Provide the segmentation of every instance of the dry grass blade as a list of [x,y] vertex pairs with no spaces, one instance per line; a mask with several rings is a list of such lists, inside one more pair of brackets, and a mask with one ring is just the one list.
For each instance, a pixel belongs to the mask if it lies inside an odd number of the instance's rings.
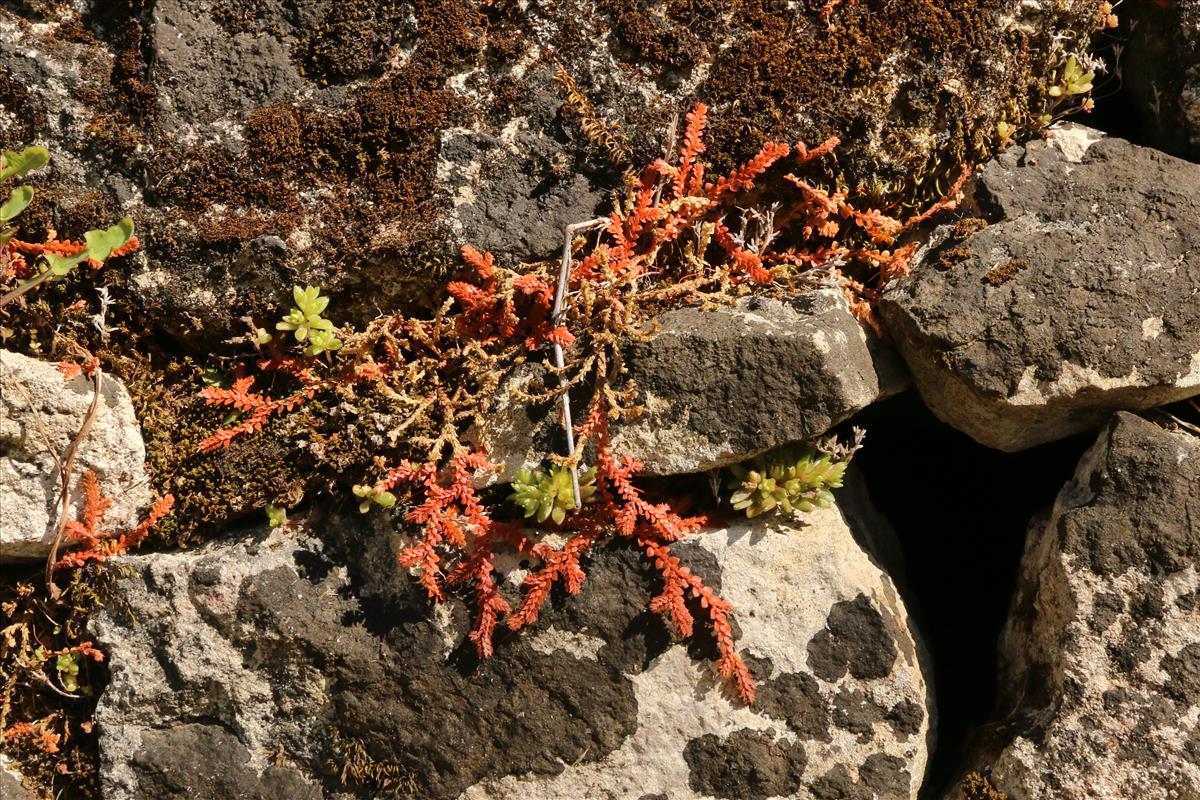
[[53,575],[58,553],[64,537],[69,515],[70,497],[70,477],[79,447],[89,433],[97,415],[101,393],[102,373],[101,367],[97,363],[92,370],[93,396],[87,413],[79,431],[70,444],[59,466],[61,483],[60,488],[60,509],[51,541],[45,568],[45,580],[47,591],[52,600],[58,601],[62,591],[53,583]]

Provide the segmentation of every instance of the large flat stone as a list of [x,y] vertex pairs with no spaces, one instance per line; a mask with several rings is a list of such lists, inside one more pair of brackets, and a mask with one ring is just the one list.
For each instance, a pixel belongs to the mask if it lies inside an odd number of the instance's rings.
[[[709,643],[674,643],[663,621],[645,608],[656,582],[639,551],[622,544],[601,547],[590,557],[583,591],[574,598],[554,597],[533,628],[497,637],[497,653],[480,663],[466,639],[469,611],[458,599],[432,610],[394,559],[407,538],[384,523],[331,519],[308,530],[256,532],[187,552],[141,555],[123,560],[133,570],[119,587],[137,623],[114,610],[95,621],[96,636],[110,654],[113,676],[98,705],[102,780],[107,800],[191,798],[218,790],[245,797],[288,796],[374,796],[397,789],[405,797],[475,800],[669,796],[675,799],[861,797],[914,798],[923,778],[931,737],[931,700],[917,635],[894,585],[861,542],[889,537],[886,528],[853,532],[836,506],[793,521],[762,519],[707,530],[675,546],[676,552],[736,607],[739,648],[759,679],[758,702],[751,708],[734,701],[712,664]],[[500,561],[505,592],[513,592],[524,572],[514,561]]]
[[[239,317],[275,318],[293,282],[319,284],[334,294],[339,317],[362,321],[427,289],[429,276],[457,266],[456,250],[467,241],[493,251],[504,265],[547,258],[561,247],[561,226],[606,212],[626,166],[639,168],[660,155],[668,128],[699,99],[711,106],[706,156],[722,174],[751,157],[765,140],[814,144],[839,134],[838,168],[852,186],[876,179],[899,187],[944,177],[955,169],[942,156],[974,145],[977,133],[994,129],[994,108],[1028,104],[1026,86],[1045,79],[1064,31],[1082,31],[1095,24],[1095,0],[996,0],[872,8],[840,2],[829,22],[810,4],[561,0],[553,3],[483,3],[473,0],[333,0],[229,2],[162,0],[132,8],[107,4],[26,3],[0,8],[0,126],[14,133],[6,148],[39,143],[51,149],[55,167],[25,218],[49,219],[52,201],[60,235],[72,238],[108,219],[87,219],[87,214],[134,217],[148,258],[134,263],[132,301],[161,329],[201,351],[243,330]],[[278,260],[252,267],[255,240],[265,236],[287,243]],[[573,103],[556,77],[560,66],[580,87]]]
[[[63,457],[82,426],[93,397],[92,381],[83,375],[66,381],[56,365],[0,349],[0,523],[0,561],[46,558],[59,510],[60,477],[53,456]],[[104,516],[104,530],[120,533],[135,527],[139,520],[139,511],[154,498],[144,469],[145,449],[131,399],[122,382],[107,374],[102,377],[102,389],[94,424],[79,448],[72,477],[72,514],[78,514],[83,504],[74,483],[86,469],[96,472],[103,495],[114,501]]]
[[[631,343],[624,354],[629,377],[636,381],[646,413],[614,427],[615,450],[641,460],[647,473],[663,475],[698,472],[733,463],[778,446],[820,435],[872,403],[902,390],[908,383],[907,372],[893,352],[881,346],[854,318],[845,299],[838,290],[821,290],[786,301],[755,297],[717,310],[679,309],[657,319],[657,330],[648,341]],[[531,409],[512,389],[527,386],[535,372],[521,371],[475,430],[477,441],[509,477],[521,468],[539,466],[547,452],[561,452],[557,416],[542,408]]]
[[1012,148],[982,168],[974,199],[996,216],[993,224],[960,240],[943,230],[940,244],[927,248],[913,274],[887,290],[879,308],[927,404],[940,418],[988,446],[1013,451],[1099,427],[1115,409],[1145,409],[1200,394],[1200,166],[1078,126],[1063,126],[1049,140]]

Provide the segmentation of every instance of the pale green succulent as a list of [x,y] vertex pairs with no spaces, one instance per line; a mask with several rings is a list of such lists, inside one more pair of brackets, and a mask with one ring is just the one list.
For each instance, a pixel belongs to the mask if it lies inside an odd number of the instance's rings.
[[[536,521],[542,523],[549,519],[560,525],[568,512],[576,507],[570,469],[555,465],[548,473],[542,470],[521,470],[516,473],[512,485],[514,491],[506,498],[523,509],[525,518],[536,517]],[[579,474],[579,492],[581,501],[585,503],[592,501],[596,490],[595,483],[596,469],[594,467]]]
[[374,503],[385,509],[395,507],[398,498],[391,492],[375,486],[355,485],[352,491],[361,501],[358,507],[361,513],[366,513]]
[[66,653],[57,656],[55,664],[59,679],[64,690],[71,693],[79,691],[78,675],[80,670],[80,656],[75,653]]
[[278,507],[272,504],[268,504],[265,509],[268,522],[271,528],[275,528],[280,527],[287,523],[287,508]]
[[830,506],[834,502],[831,490],[841,487],[848,460],[837,460],[812,448],[805,448],[798,456],[794,453],[755,457],[747,464],[738,464],[730,467],[731,476],[726,487],[733,490],[728,500],[735,510],[744,510],[749,519],[778,508],[789,513],[796,510],[805,512]]
[[335,328],[333,322],[321,316],[329,304],[329,297],[320,294],[320,287],[307,286],[303,289],[297,285],[292,288],[295,305],[276,326],[277,331],[294,331],[295,340],[308,343],[306,354],[312,356],[318,355],[323,352],[340,349],[342,343],[332,332]]
[[1055,97],[1084,94],[1092,90],[1093,86],[1092,82],[1095,76],[1094,72],[1085,72],[1078,62],[1076,57],[1072,55],[1065,62],[1058,84],[1049,89],[1050,96]]

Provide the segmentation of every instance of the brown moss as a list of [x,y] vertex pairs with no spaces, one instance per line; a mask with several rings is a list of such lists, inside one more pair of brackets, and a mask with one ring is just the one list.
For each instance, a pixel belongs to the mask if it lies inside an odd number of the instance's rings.
[[[940,78],[930,66],[951,53],[989,52],[1000,44],[993,30],[998,0],[888,0],[882,3],[842,4],[832,31],[818,24],[797,25],[793,14],[766,0],[745,0],[734,23],[753,33],[719,57],[699,94],[711,102],[729,107],[733,113],[720,115],[709,136],[715,150],[734,163],[750,157],[764,139],[778,139],[801,122],[801,135],[812,143],[837,134],[845,141],[860,138],[876,120],[857,115],[848,118],[842,105],[847,94],[876,80],[885,58],[905,46],[919,79],[905,87],[892,112],[901,118],[889,121],[894,127],[939,105],[946,116],[954,116],[960,103],[936,96]],[[888,113],[888,109],[876,108],[867,112],[871,116]],[[809,14],[815,14],[821,3],[809,2]],[[900,152],[910,145],[900,136]],[[806,131],[802,120],[813,120]],[[858,169],[859,178],[870,170]]]
[[[318,219],[322,235],[310,257],[334,273],[373,257],[381,246],[403,260],[438,238],[434,230],[444,199],[437,193],[434,171],[441,129],[465,121],[466,110],[461,100],[443,86],[446,78],[480,52],[483,40],[479,26],[483,21],[473,3],[462,0],[441,0],[420,5],[416,11],[422,35],[416,49],[403,66],[352,92],[340,108],[331,112],[298,106],[271,106],[254,111],[247,120],[246,155],[236,157],[217,147],[202,147],[174,153],[165,146],[151,168],[152,203],[178,205],[199,225],[212,205],[222,205],[234,212],[223,222],[254,212],[249,223],[225,229],[227,243],[269,232],[284,236],[295,227]],[[333,78],[368,70],[365,53],[333,52],[327,43],[356,36],[368,27],[377,30],[367,45],[374,57],[382,57],[402,5],[358,3],[332,11],[318,37],[306,39],[297,58],[311,65],[320,62]],[[155,243],[155,257],[170,257],[189,242]],[[299,192],[319,187],[326,189],[314,206],[302,205]],[[400,234],[382,238],[377,235],[384,224]]]
[[1008,796],[996,789],[988,779],[976,772],[967,774],[962,783],[961,788],[964,800],[1008,800]]
[[406,27],[404,23],[409,4],[391,0],[342,0],[331,5],[325,16],[294,49],[294,57],[303,75],[323,85],[342,82],[365,75],[380,72],[389,50],[397,44]]
[[213,19],[226,31],[230,34],[265,32],[260,13],[267,4],[267,0],[218,0],[213,3],[211,13]]
[[[43,21],[57,18],[69,4],[63,0],[11,0],[11,10],[29,19],[37,21]],[[10,4],[6,4],[7,9]]]
[[[709,134],[709,155],[715,170],[724,171],[752,156],[764,142],[798,136],[810,144],[836,134],[844,141],[839,168],[827,177],[850,188],[874,176],[897,184],[888,201],[901,209],[915,207],[928,198],[936,199],[959,163],[977,158],[986,141],[981,136],[981,119],[990,119],[994,109],[974,106],[974,97],[947,93],[944,87],[947,66],[964,76],[966,82],[987,86],[1017,109],[1030,108],[1037,71],[1048,67],[1031,62],[1029,54],[1048,51],[1049,40],[1032,42],[1024,32],[1000,30],[995,23],[1004,0],[893,0],[839,4],[830,28],[821,21],[822,0],[806,0],[800,9],[774,0],[740,0],[720,3],[709,0],[670,0],[652,5],[638,0],[602,0],[598,5],[610,20],[617,54],[636,66],[652,60],[666,68],[660,80],[669,80],[672,71],[690,71],[699,61],[712,60],[712,69],[697,89],[696,96],[714,107]],[[879,82],[884,69],[906,76],[896,96],[862,97],[848,103],[849,96]],[[912,146],[912,126],[930,127],[945,133],[942,150],[936,153]],[[889,163],[881,165],[853,146],[870,132]],[[717,52],[713,42],[727,37],[735,31],[733,45]],[[995,59],[1016,62],[1016,68],[996,73]],[[571,45],[587,46],[586,36]]]
[[1001,286],[1009,282],[1020,272],[1030,268],[1031,264],[1027,260],[1014,258],[992,268],[985,273],[982,280],[989,285],[995,287]]
[[110,99],[116,109],[127,115],[135,123],[141,125],[152,123],[156,116],[157,91],[149,78],[152,41],[146,30],[143,20],[152,5],[152,0],[111,0],[92,5],[82,20],[84,25],[101,31],[101,37],[107,41],[115,54],[109,84],[112,88]]
[[45,107],[32,96],[24,86],[14,80],[7,68],[0,66],[0,107],[15,118],[15,125],[4,132],[3,146],[7,148],[30,144],[46,131],[47,120]]
[[48,177],[36,174],[30,182],[35,188],[34,200],[18,219],[21,237],[33,241],[43,241],[52,229],[60,239],[82,239],[84,234],[88,230],[107,225],[120,218],[120,209],[106,193],[97,189],[89,190],[77,195],[65,192]]
[[742,5],[741,1],[721,2],[713,0],[671,0],[659,8],[650,9],[642,2],[618,0],[600,5],[612,17],[613,31],[619,42],[627,49],[626,57],[639,62],[651,61],[678,70],[691,71],[705,54],[710,42],[714,39],[727,16]]
[[77,16],[62,22],[50,35],[50,40],[76,44],[95,45],[96,37],[82,22]]
[[292,108],[285,106],[271,106],[261,108],[252,113],[247,120],[247,144],[251,159],[267,168],[282,170],[298,169],[306,155],[303,145],[301,124],[299,114]]
[[977,217],[965,217],[955,223],[951,231],[951,237],[959,241],[963,241],[973,234],[986,228],[989,223],[984,219]]
[[972,258],[973,254],[970,249],[963,246],[957,246],[945,250],[938,254],[935,264],[936,268],[945,271],[951,269],[959,264]]

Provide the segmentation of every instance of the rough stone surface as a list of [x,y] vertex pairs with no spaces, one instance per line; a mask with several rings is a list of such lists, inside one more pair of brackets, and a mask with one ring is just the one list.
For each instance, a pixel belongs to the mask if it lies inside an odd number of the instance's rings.
[[[643,462],[646,473],[665,475],[697,472],[736,462],[778,446],[820,435],[874,402],[903,390],[909,379],[902,362],[854,319],[844,298],[838,290],[821,290],[786,301],[755,297],[718,310],[680,309],[659,317],[657,330],[648,341],[632,343],[624,354],[629,375],[640,389],[646,413],[614,427],[614,447]],[[491,413],[477,424],[476,439],[509,476],[522,467],[538,467],[549,448],[561,451],[557,415],[531,409],[520,398],[502,393]],[[531,369],[517,374],[510,387],[526,387],[535,373]]]
[[1122,54],[1122,87],[1136,116],[1138,141],[1194,161],[1200,161],[1200,0],[1174,0],[1168,3],[1138,3],[1121,8],[1120,15],[1129,17],[1131,24],[1130,36]]
[[[23,223],[33,235],[54,227],[66,237],[126,212],[136,219],[146,250],[129,277],[134,301],[174,337],[202,348],[242,331],[241,315],[274,316],[293,282],[306,281],[336,292],[340,314],[357,319],[411,297],[464,241],[493,249],[502,263],[543,258],[561,247],[561,226],[605,212],[623,171],[659,156],[669,124],[699,98],[712,107],[708,155],[722,173],[755,153],[764,140],[820,142],[832,134],[842,137],[838,166],[853,186],[877,177],[886,192],[928,194],[1009,101],[1020,102],[1060,59],[1054,43],[1076,38],[1095,23],[1093,0],[941,0],[881,8],[843,2],[828,25],[816,3],[722,3],[709,0],[624,0],[480,3],[475,0],[315,0],[311,2],[207,0],[6,3],[0,11],[0,120],[12,146],[48,144],[56,159]],[[560,65],[585,94],[596,116],[587,123],[611,131],[616,150],[589,140],[556,75]],[[287,243],[285,258],[259,274],[239,267],[253,241],[264,235]]]
[[[62,458],[83,424],[93,397],[92,381],[82,375],[67,382],[55,365],[0,349],[0,507],[0,561],[45,558],[59,510],[60,477],[51,452]],[[75,478],[87,469],[96,472],[103,494],[114,501],[104,517],[106,530],[124,532],[139,522],[139,511],[153,499],[144,469],[144,446],[130,396],[119,380],[104,374],[96,418],[89,433],[79,447],[75,464]],[[78,512],[82,502],[73,489],[72,512]]]
[[1200,394],[1200,166],[1078,126],[1059,127],[1051,141],[1012,148],[983,168],[974,199],[997,217],[991,225],[958,241],[946,230],[940,244],[927,248],[916,271],[886,292],[880,309],[926,403],[939,417],[988,446],[1014,451],[1099,426],[1113,410],[1146,408]]
[[1064,800],[1129,797],[1158,800],[1200,797],[1200,618],[1196,603],[1200,571],[1200,437],[1168,432],[1138,417],[1122,412],[1105,428],[1059,496],[1049,519],[1036,522],[1029,531],[1017,596],[1003,642],[1003,719],[981,743],[974,768],[989,771],[996,789],[1020,800]]
[[[388,790],[409,797],[473,800],[576,798],[912,798],[921,782],[930,745],[930,700],[916,638],[894,586],[859,543],[837,507],[791,522],[743,522],[705,531],[676,550],[736,607],[740,649],[760,680],[760,702],[752,708],[737,704],[714,672],[711,640],[675,644],[661,619],[645,610],[656,580],[638,552],[620,544],[600,548],[589,560],[585,590],[575,598],[555,597],[535,628],[498,638],[496,656],[480,663],[466,637],[468,610],[459,600],[432,610],[394,563],[405,537],[380,523],[336,520],[319,523],[324,546],[303,530],[253,534],[190,552],[130,557],[133,573],[122,585],[136,623],[112,611],[100,617],[93,629],[111,655],[112,679],[97,708],[106,799],[201,797],[219,787],[223,797],[375,797]],[[526,565],[502,563],[506,591],[514,592]]]
[[23,784],[21,774],[9,766],[7,757],[0,756],[0,797],[4,800],[34,800],[34,796]]

